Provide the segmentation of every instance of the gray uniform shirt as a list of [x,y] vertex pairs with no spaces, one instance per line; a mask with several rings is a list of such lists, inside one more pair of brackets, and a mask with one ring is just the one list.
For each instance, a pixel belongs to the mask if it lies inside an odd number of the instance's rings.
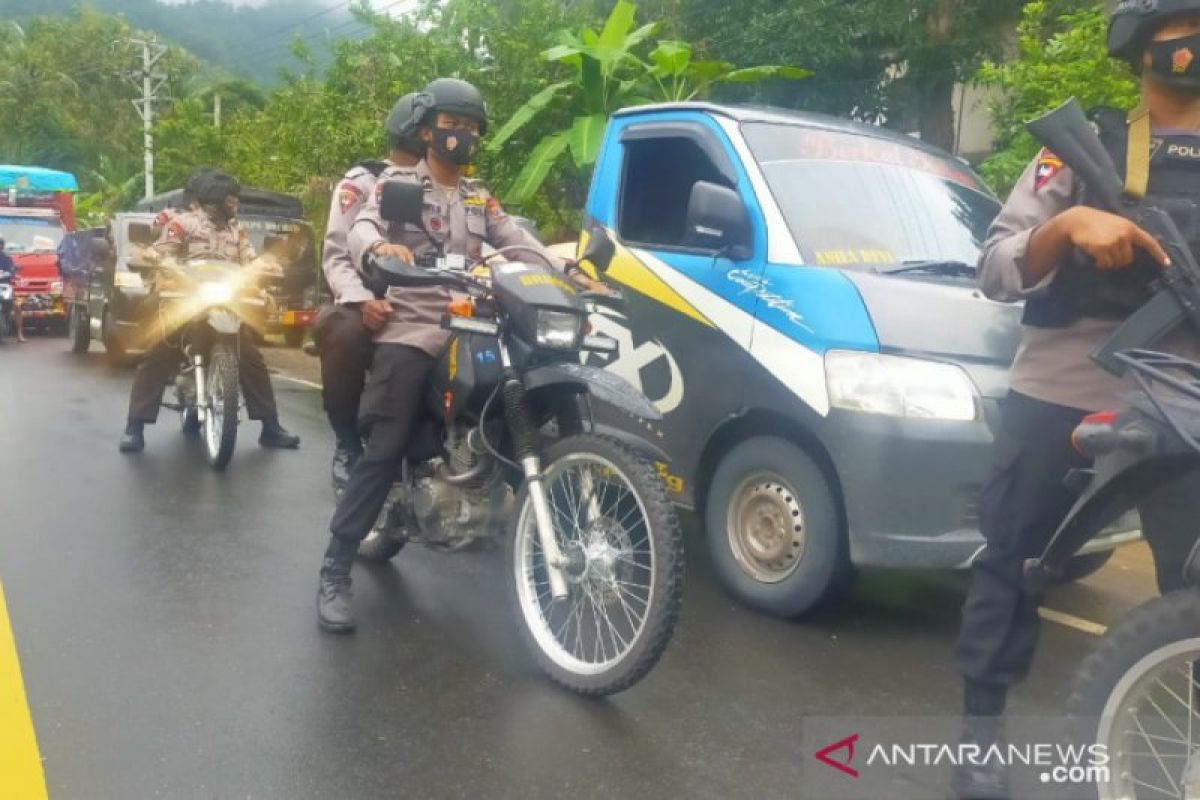
[[349,250],[348,237],[352,224],[372,195],[377,178],[368,168],[357,165],[347,172],[338,184],[332,197],[322,255],[322,268],[337,304],[351,304],[367,302],[374,299],[373,293],[364,286],[361,274]]
[[[1064,328],[1023,327],[1022,340],[1012,368],[1011,384],[1014,391],[1042,401],[1088,411],[1096,411],[1123,407],[1120,395],[1133,388],[1132,380],[1117,378],[1095,364],[1089,356],[1122,322],[1085,317]],[[1070,169],[1040,157],[1025,171],[988,233],[980,261],[979,280],[985,294],[996,301],[1015,302],[1045,294],[1057,271],[1053,271],[1037,285],[1024,287],[1023,268],[1032,236],[1045,222],[1081,202],[1082,188]],[[1195,352],[1191,336],[1180,333],[1155,347],[1186,355]]]
[[[479,181],[462,179],[457,187],[438,187],[423,160],[413,167],[389,167],[380,177],[350,231],[349,248],[354,264],[362,264],[364,256],[378,243],[385,241],[404,245],[419,256],[442,243],[445,255],[461,255],[471,259],[478,258],[485,243],[497,249],[519,245],[543,254],[550,263],[561,270],[564,263],[506,214],[498,202]],[[394,309],[393,320],[374,337],[376,342],[404,344],[418,348],[437,356],[451,335],[441,327],[441,320],[453,295],[447,288],[426,288],[391,288],[387,296]],[[425,192],[423,219],[426,231],[414,225],[389,223],[381,218],[379,202],[383,187],[387,181],[404,181],[423,185]],[[513,258],[538,263],[538,257],[514,252]]]

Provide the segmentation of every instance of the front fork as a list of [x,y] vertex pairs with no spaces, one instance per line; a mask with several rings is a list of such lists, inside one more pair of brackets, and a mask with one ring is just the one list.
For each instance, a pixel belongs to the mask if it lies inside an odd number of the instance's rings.
[[192,358],[193,362],[193,372],[196,388],[197,420],[202,423],[206,421],[208,406],[209,404],[207,396],[207,385],[202,354],[193,354]]
[[502,387],[505,415],[514,443],[514,450],[520,461],[529,497],[533,507],[538,537],[544,554],[550,591],[554,600],[564,600],[569,594],[564,569],[568,562],[558,545],[542,469],[538,430],[528,408],[524,385],[513,370],[507,349],[501,341],[498,349],[505,372]]

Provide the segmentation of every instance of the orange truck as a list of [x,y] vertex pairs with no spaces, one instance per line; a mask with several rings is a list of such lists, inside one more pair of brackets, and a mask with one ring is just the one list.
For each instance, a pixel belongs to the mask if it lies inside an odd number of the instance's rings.
[[78,187],[75,177],[69,173],[33,166],[0,165],[0,235],[5,241],[5,249],[19,269],[13,284],[16,300],[22,310],[26,327],[41,327],[65,333],[67,318],[57,249],[64,236],[75,229],[75,197]]

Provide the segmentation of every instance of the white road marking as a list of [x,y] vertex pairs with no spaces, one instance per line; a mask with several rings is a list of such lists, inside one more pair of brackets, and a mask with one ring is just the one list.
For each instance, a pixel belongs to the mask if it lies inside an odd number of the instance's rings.
[[1103,625],[1066,613],[1043,607],[1039,607],[1039,614],[1042,619],[1074,629],[1095,636],[1103,636],[1107,631],[1107,627]]
[[322,390],[323,388],[322,384],[294,377],[280,372],[273,373],[277,378],[318,390]]

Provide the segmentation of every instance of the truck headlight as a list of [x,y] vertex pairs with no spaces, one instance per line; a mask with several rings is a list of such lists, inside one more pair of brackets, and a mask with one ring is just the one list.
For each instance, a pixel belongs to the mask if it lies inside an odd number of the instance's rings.
[[63,293],[64,288],[64,284],[62,280],[57,280],[52,282],[50,288],[51,294],[60,295]]
[[556,349],[570,349],[578,347],[583,321],[582,315],[567,312],[539,309],[537,313],[536,326],[536,344],[541,347]]
[[979,420],[981,403],[975,386],[965,371],[955,365],[913,358],[873,353],[842,351],[831,351],[826,354],[825,363],[828,390],[831,407],[867,413],[902,417],[962,421]]
[[235,292],[234,284],[214,281],[201,284],[199,293],[202,301],[206,304],[212,305],[227,304],[233,299]]

